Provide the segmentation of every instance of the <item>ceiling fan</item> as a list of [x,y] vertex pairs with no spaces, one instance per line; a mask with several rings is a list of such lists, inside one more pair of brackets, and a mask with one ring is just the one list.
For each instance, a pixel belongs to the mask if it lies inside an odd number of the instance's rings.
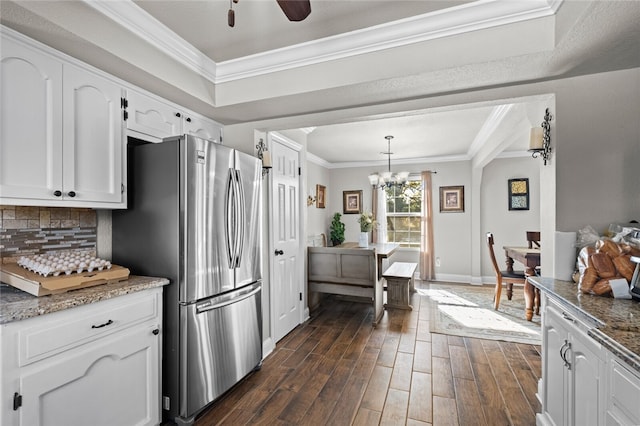
[[[286,17],[291,21],[303,21],[311,12],[310,0],[276,0]],[[235,24],[235,14],[233,10],[233,3],[238,3],[240,0],[231,0],[230,7],[228,14],[228,25],[233,28]]]

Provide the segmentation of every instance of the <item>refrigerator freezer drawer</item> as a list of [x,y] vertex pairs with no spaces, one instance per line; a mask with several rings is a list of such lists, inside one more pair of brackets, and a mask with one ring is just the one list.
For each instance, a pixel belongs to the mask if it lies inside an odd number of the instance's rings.
[[228,294],[207,299],[182,307],[185,321],[186,341],[183,351],[181,371],[185,372],[183,387],[180,415],[186,418],[191,417],[204,407],[230,388],[260,364],[262,357],[262,324],[261,301],[261,283],[255,283]]

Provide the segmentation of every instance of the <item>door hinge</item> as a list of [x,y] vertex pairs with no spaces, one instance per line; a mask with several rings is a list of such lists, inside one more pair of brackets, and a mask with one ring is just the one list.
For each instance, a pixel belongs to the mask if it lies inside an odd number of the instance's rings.
[[16,411],[22,406],[22,395],[21,395],[17,392],[14,393],[13,402],[13,410]]
[[301,167],[298,167],[298,173],[300,177],[301,174]]
[[299,295],[299,300],[302,301],[302,292],[300,292]]
[[125,190],[124,184],[122,182],[121,184],[121,194],[123,194]]
[[170,398],[167,396],[163,396],[163,409],[166,410],[170,410]]
[[128,117],[128,113],[127,111],[128,105],[128,101],[126,98],[122,97],[121,98],[121,109],[123,109],[123,117],[124,121],[127,121]]

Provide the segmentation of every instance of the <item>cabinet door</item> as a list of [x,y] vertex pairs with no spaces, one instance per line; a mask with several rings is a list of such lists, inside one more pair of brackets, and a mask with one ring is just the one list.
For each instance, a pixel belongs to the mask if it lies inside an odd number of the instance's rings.
[[608,390],[606,396],[606,404],[605,425],[636,425],[640,424],[640,377],[630,369],[626,367],[611,355],[609,360],[607,382],[608,380]]
[[39,52],[25,47],[7,38],[2,38],[0,70],[0,182],[0,204],[22,204],[24,199],[39,200],[57,199],[53,192],[62,190],[62,109],[62,64],[57,60]]
[[600,395],[602,371],[601,361],[597,354],[600,349],[592,339],[578,330],[572,330],[571,337],[571,377],[572,395],[571,424],[585,426],[601,424],[600,418],[602,405],[600,399]]
[[220,142],[220,137],[221,127],[213,121],[186,113],[184,120],[184,132],[191,135],[197,136],[201,138],[211,140],[216,142]]
[[568,402],[567,391],[565,386],[567,373],[564,361],[561,356],[561,350],[563,354],[568,347],[568,332],[564,325],[560,314],[549,306],[546,306],[543,317],[543,369],[542,374],[544,383],[543,410],[543,414],[549,424],[560,426],[567,424],[565,417],[565,406]]
[[162,139],[168,137],[182,134],[182,113],[170,105],[156,100],[152,98],[136,92],[128,92],[127,97],[127,109],[128,115],[127,122],[127,129],[145,135],[153,137],[152,141],[158,142]]
[[152,332],[159,326],[153,325],[120,332],[100,341],[86,345],[79,350],[57,356],[26,370],[20,381],[20,390],[23,400],[20,409],[20,425],[28,426],[58,425],[77,426],[92,425],[154,425],[160,423],[159,359],[160,337]]
[[63,198],[84,205],[88,202],[120,203],[123,198],[123,126],[121,106],[122,89],[115,83],[89,72],[71,65],[65,65],[63,91],[64,112],[63,181]]

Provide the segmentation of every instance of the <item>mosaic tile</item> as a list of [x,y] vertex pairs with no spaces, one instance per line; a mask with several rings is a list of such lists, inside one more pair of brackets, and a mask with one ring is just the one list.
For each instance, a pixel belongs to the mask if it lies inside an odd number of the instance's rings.
[[37,254],[59,250],[68,250],[93,248],[95,250],[97,243],[97,212],[92,209],[8,206],[7,206],[0,206],[0,210],[2,217],[0,224],[0,239],[2,243],[2,250],[0,254],[1,263],[13,263],[19,256]]

